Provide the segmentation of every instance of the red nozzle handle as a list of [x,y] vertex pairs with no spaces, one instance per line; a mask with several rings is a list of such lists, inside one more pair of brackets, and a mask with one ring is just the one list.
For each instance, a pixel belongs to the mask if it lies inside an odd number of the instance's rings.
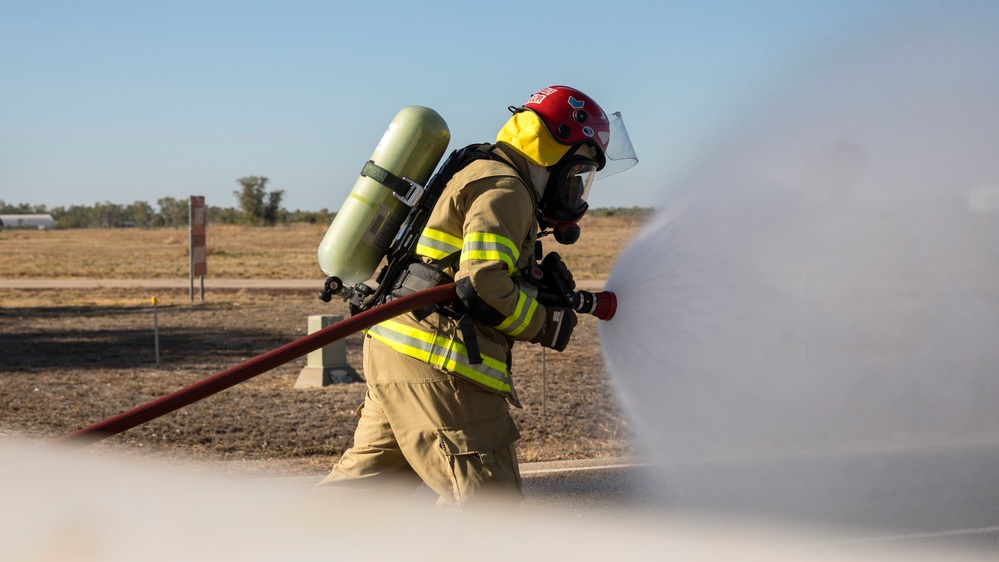
[[612,319],[616,313],[617,305],[617,301],[615,293],[607,291],[603,291],[595,295],[597,303],[596,309],[593,313],[597,318],[606,321]]
[[574,307],[577,312],[591,314],[602,320],[610,320],[616,314],[617,302],[616,295],[608,291],[593,293],[586,291],[578,291],[576,294],[576,306]]

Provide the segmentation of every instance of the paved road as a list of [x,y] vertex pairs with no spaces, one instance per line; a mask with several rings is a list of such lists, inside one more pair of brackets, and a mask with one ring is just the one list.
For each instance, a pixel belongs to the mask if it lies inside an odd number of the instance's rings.
[[[168,288],[185,289],[190,287],[190,279],[0,279],[0,288],[15,289],[84,289],[107,288]],[[223,279],[205,278],[204,283],[206,290],[213,289],[313,289],[322,290],[325,279]],[[606,280],[579,280],[576,289],[594,291],[603,289]],[[200,288],[200,279],[195,279],[195,286]]]
[[666,517],[692,513],[799,526],[838,529],[832,542],[841,543],[959,547],[992,552],[999,558],[999,438],[917,446],[870,449],[830,453],[654,465],[622,461],[584,464],[524,465],[526,508],[548,509],[584,518],[640,514],[644,517]]
[[[695,516],[766,525],[780,529],[819,530],[817,536],[830,545],[866,545],[914,548],[962,548],[999,557],[999,438],[981,441],[790,456],[652,465],[635,459],[576,461],[523,464],[525,497],[521,511],[556,519],[618,522],[638,519],[647,524],[668,526]],[[322,477],[290,479],[289,484],[308,486]],[[418,491],[432,500],[430,490]]]
[[[170,288],[185,289],[190,287],[190,279],[0,279],[0,288],[23,289],[39,289],[43,288],[62,289],[128,288]],[[216,288],[247,288],[268,289],[275,288],[298,289],[322,289],[324,279],[212,279],[206,278],[204,282],[206,290]],[[200,278],[195,280],[196,287],[200,287]]]

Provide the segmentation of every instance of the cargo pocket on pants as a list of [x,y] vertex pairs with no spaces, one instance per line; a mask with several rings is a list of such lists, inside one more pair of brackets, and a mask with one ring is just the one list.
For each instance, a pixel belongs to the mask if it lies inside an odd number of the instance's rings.
[[508,415],[500,418],[479,423],[469,427],[455,430],[447,429],[437,430],[440,447],[446,459],[451,481],[453,496],[448,503],[462,505],[472,500],[484,498],[495,500],[519,501],[522,497],[520,476],[516,456],[515,444],[521,437],[512,419]]

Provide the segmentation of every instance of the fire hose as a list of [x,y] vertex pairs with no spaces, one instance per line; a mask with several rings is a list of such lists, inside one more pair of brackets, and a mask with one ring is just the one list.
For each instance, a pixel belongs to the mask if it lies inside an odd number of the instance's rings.
[[[448,283],[396,299],[372,308],[226,370],[169,394],[56,439],[52,443],[82,447],[102,440],[172,412],[234,386],[348,336],[391,318],[422,308],[456,299],[455,283]],[[608,321],[616,309],[616,298],[613,293],[603,292],[595,294],[580,290],[579,303],[601,301],[604,305],[585,311],[580,304],[579,311],[591,314]]]

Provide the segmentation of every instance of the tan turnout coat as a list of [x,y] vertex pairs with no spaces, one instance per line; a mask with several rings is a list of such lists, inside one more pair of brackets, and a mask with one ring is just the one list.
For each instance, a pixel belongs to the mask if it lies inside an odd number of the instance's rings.
[[514,341],[529,341],[536,338],[544,327],[545,308],[521,289],[519,271],[527,265],[533,253],[539,227],[535,217],[537,202],[534,189],[523,180],[529,176],[525,159],[501,148],[496,151],[505,161],[475,160],[457,173],[446,186],[417,245],[417,254],[429,263],[442,259],[457,251],[462,253],[456,268],[447,270],[457,282],[469,282],[481,300],[500,313],[505,320],[494,326],[475,321],[475,332],[482,363],[471,363],[457,320],[436,312],[421,320],[411,313],[382,323],[369,330],[368,334],[399,352],[423,361],[505,396],[515,405],[519,406],[510,376],[511,349]]

